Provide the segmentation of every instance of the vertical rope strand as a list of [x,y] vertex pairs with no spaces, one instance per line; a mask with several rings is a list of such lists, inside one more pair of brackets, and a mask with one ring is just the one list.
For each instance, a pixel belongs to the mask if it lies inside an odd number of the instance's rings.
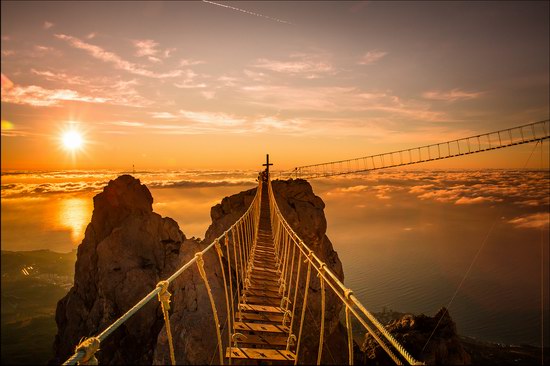
[[306,259],[308,262],[308,268],[306,278],[304,299],[303,301],[301,318],[299,331],[297,341],[296,349],[296,353],[294,365],[297,365],[298,361],[300,344],[301,342],[301,338],[303,329],[303,325],[305,316],[305,312],[307,304],[308,293],[310,280],[311,270],[311,261],[309,257]]
[[223,365],[223,347],[221,337],[221,333],[219,321],[217,312],[215,304],[209,283],[204,268],[204,260],[202,257],[202,252],[198,252],[200,253],[196,253],[195,257],[197,257],[197,261],[196,261],[199,272],[203,280],[208,293],[214,317],[216,330],[218,341],[219,355],[220,365]]
[[326,303],[325,302],[325,283],[324,278],[321,274],[324,272],[325,264],[321,265],[319,274],[321,289],[321,319],[320,332],[319,345],[317,361],[317,365],[320,365],[321,360],[322,356],[323,344],[324,336],[325,314]]

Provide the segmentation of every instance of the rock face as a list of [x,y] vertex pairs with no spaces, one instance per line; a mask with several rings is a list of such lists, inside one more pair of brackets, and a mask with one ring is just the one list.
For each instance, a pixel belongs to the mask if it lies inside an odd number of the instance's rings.
[[[442,308],[433,318],[423,314],[419,315],[406,315],[390,323],[386,327],[399,343],[400,342],[409,353],[418,360],[430,365],[440,364],[445,365],[467,365],[471,363],[471,357],[464,349],[456,330],[456,325],[445,308]],[[361,349],[364,354],[359,356],[361,364],[376,365],[394,364],[381,347],[375,342],[373,338],[367,335]],[[430,340],[427,346],[423,349],[429,338]],[[430,338],[437,324],[437,329]]]
[[[131,176],[125,175],[110,182],[103,192],[94,197],[94,210],[91,223],[87,227],[85,237],[78,249],[74,286],[58,304],[56,315],[58,331],[55,342],[55,363],[61,363],[72,354],[81,337],[97,335],[154,288],[158,281],[167,278],[231,226],[249,208],[257,189],[245,191],[223,199],[221,203],[211,209],[212,222],[203,241],[186,239],[173,219],[163,218],[152,211],[152,197],[147,188]],[[194,264],[170,285],[169,291],[173,294],[170,313],[170,321],[174,344],[177,364],[209,364],[218,362],[218,344],[209,297],[196,265]],[[170,364],[165,326],[159,304],[156,298],[139,311],[105,341],[97,355],[100,364]],[[279,207],[291,226],[304,241],[337,276],[343,280],[342,265],[327,236],[323,201],[314,194],[310,185],[305,180],[273,181],[274,190]],[[327,286],[323,363],[340,364],[347,361],[347,338],[338,320],[341,304]],[[317,355],[321,314],[321,294],[319,279],[312,272],[300,357],[300,363],[315,363]],[[216,250],[212,249],[204,254],[206,274],[216,305],[222,331],[223,347],[227,346],[226,312],[222,273]],[[301,310],[301,303],[297,303],[297,314]],[[305,288],[304,280],[300,285],[302,292]]]
[[[94,209],[91,222],[87,227],[84,238],[78,249],[75,271],[74,285],[66,296],[59,301],[56,313],[58,331],[54,345],[56,363],[64,362],[73,352],[81,337],[96,335],[139,301],[142,297],[155,288],[157,282],[173,272],[176,267],[181,246],[188,244],[175,221],[169,218],[163,218],[152,211],[153,199],[148,189],[136,179],[128,175],[123,175],[110,182],[101,193],[94,197]],[[142,364],[151,363],[157,336],[164,322],[157,301],[152,301],[110,336],[97,354],[100,364]]]
[[[170,318],[172,331],[174,335],[174,349],[177,364],[204,364],[219,363],[217,335],[210,303],[203,281],[198,272],[195,264],[191,269],[185,272],[174,282],[174,292],[173,312]],[[256,189],[251,189],[225,198],[211,209],[212,223],[209,227],[202,242],[194,241],[194,250],[181,251],[179,260],[181,265],[190,260],[196,251],[202,250],[221,235],[243,215],[250,205],[256,193]],[[225,326],[227,317],[223,279],[218,257],[215,250],[209,250],[204,256],[206,272],[208,280],[216,306],[222,330],[222,343],[227,346],[227,330]],[[170,364],[169,349],[166,337],[166,331],[164,326],[158,338],[153,364]]]
[[[174,293],[174,307],[171,319],[172,333],[177,335],[174,345],[177,363],[194,364],[218,363],[217,341],[210,304],[200,278],[195,268],[176,281]],[[323,212],[324,204],[320,198],[315,196],[309,183],[303,180],[273,181],[274,190],[279,207],[293,228],[339,278],[343,279],[342,265],[326,234],[326,220]],[[225,198],[211,209],[212,223],[205,234],[205,238],[201,244],[196,243],[196,250],[204,248],[231,226],[248,209],[256,193],[256,189],[251,189]],[[338,315],[342,305],[327,288],[325,344],[330,344],[330,348],[325,347],[323,353],[323,363],[332,364],[341,364],[347,362],[347,353],[340,350],[347,349],[347,339],[343,330],[339,324]],[[310,364],[315,363],[318,349],[321,300],[319,280],[312,274],[308,303],[309,311],[306,315],[300,355],[300,363]],[[215,251],[209,251],[205,256],[208,277],[216,303],[221,325],[225,323],[226,316],[223,283],[220,267]],[[168,347],[164,328],[158,339],[154,360],[155,364],[169,364]],[[225,348],[227,341],[227,328],[222,329],[222,340]],[[192,256],[181,251],[182,264]],[[300,287],[303,292],[304,286],[303,282]],[[299,302],[297,309],[302,309]],[[305,270],[301,270],[303,278]]]
[[[324,213],[324,203],[321,198],[314,194],[311,186],[307,181],[300,179],[283,181],[274,181],[272,184],[277,204],[282,214],[296,233],[303,241],[327,266],[343,283],[344,276],[342,264],[329,239],[326,234],[327,223]],[[325,338],[323,351],[322,364],[342,364],[347,363],[347,340],[344,328],[340,325],[339,314],[343,304],[330,288],[326,285]],[[310,283],[308,301],[299,359],[301,363],[310,364],[315,364],[317,359],[319,336],[319,326],[321,319],[321,288],[319,279],[313,271]],[[305,290],[305,280],[300,287],[300,291]],[[298,301],[296,309],[301,309],[302,303]]]

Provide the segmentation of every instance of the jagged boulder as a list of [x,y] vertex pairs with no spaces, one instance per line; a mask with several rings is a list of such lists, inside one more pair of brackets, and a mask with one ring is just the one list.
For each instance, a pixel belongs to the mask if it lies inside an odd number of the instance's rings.
[[[395,338],[416,359],[430,365],[466,365],[471,364],[471,357],[465,350],[456,331],[456,325],[446,308],[441,308],[435,316],[431,317],[422,314],[416,315],[407,314],[389,323],[386,327]],[[372,337],[367,334],[358,356],[359,363],[369,365],[389,365],[394,363],[385,352],[375,341]]]
[[[154,288],[158,281],[165,278],[175,270],[178,260],[180,249],[185,237],[174,220],[162,217],[152,211],[153,199],[147,187],[131,176],[123,175],[109,182],[102,192],[94,197],[94,209],[91,222],[87,227],[83,241],[78,248],[74,284],[68,294],[57,303],[56,318],[58,329],[54,345],[56,363],[64,362],[73,352],[81,337],[96,335],[103,330]],[[102,345],[97,355],[100,364],[151,364],[158,333],[163,325],[163,319],[157,301],[152,301],[116,331]]]
[[[292,179],[288,180],[276,180],[272,184],[277,204],[282,214],[296,233],[304,242],[327,266],[343,283],[344,277],[342,264],[326,233],[327,224],[324,212],[325,205],[321,198],[315,195],[311,186],[308,182],[302,179]],[[341,301],[328,286],[326,286],[325,313],[325,339],[322,358],[322,364],[342,364],[347,363],[347,337],[339,319],[339,315],[343,305]],[[315,274],[311,276],[309,295],[299,358],[301,363],[310,364],[316,363],[319,343],[319,326],[321,319],[321,288],[319,279]],[[305,280],[299,286],[301,292],[305,290]],[[296,309],[301,309],[302,303],[298,301]]]

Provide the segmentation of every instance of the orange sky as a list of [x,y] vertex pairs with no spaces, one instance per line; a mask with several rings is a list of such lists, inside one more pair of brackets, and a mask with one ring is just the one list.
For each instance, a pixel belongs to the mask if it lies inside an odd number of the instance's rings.
[[[225,2],[233,9],[206,2],[2,2],[1,46],[2,88],[2,170],[49,169],[130,169],[133,163],[138,169],[256,169],[269,152],[278,169],[290,169],[296,166],[355,157],[430,144],[549,118],[549,6],[547,2],[458,3],[414,2],[312,2]],[[426,164],[427,168],[517,168],[525,162],[533,146],[519,146],[510,149]],[[84,149],[71,153],[61,147],[60,136],[67,128],[80,130],[85,138]]]

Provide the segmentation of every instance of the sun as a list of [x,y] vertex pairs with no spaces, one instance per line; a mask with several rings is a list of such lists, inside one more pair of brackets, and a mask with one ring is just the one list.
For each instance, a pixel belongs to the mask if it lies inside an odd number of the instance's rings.
[[67,131],[63,133],[62,138],[62,143],[64,148],[70,151],[75,151],[81,149],[83,145],[83,140],[82,136],[78,131],[72,130],[71,131]]

